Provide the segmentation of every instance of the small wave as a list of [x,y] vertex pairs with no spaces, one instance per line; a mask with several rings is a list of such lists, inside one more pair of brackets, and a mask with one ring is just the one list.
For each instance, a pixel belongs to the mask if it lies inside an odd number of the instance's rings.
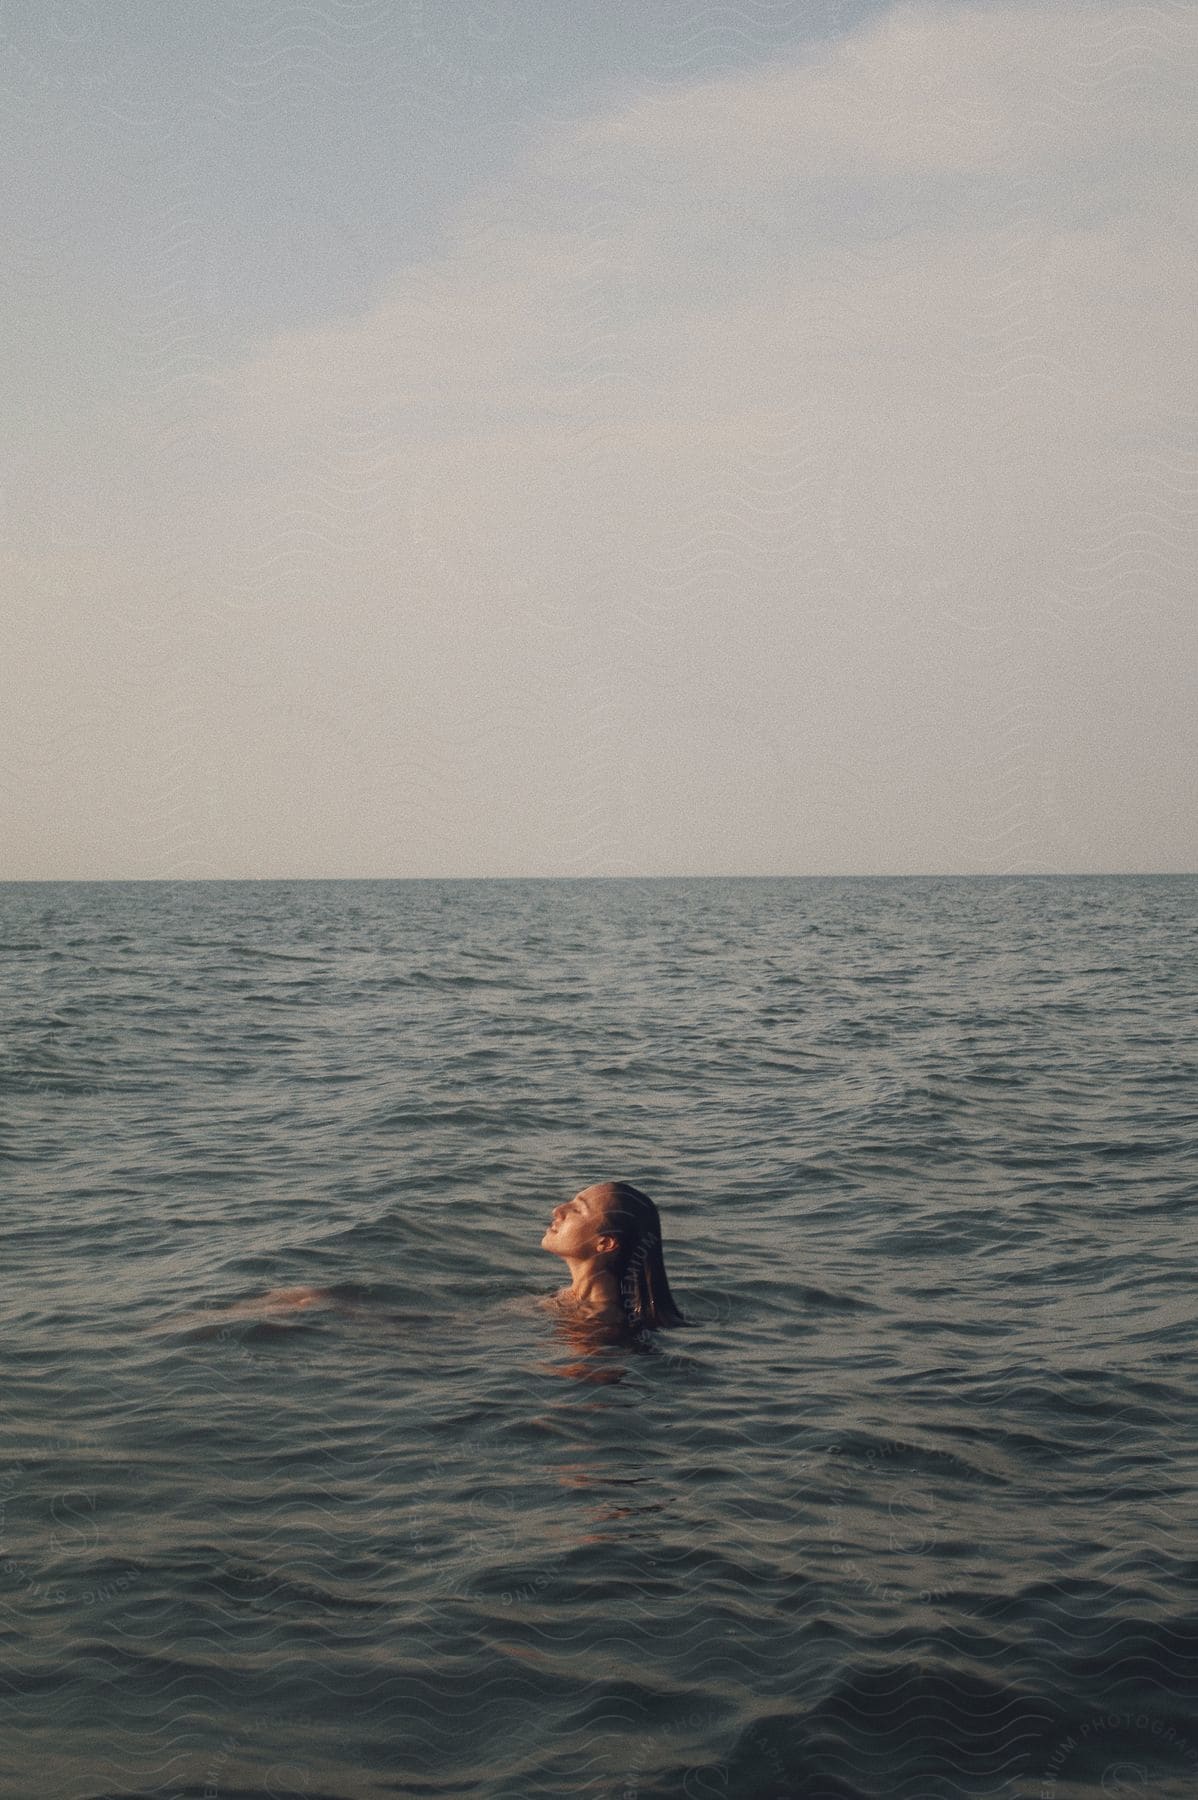
[[320,955],[272,950],[257,946],[233,944],[223,948],[220,955],[242,962],[262,962],[296,964],[311,967],[327,966],[328,958]]

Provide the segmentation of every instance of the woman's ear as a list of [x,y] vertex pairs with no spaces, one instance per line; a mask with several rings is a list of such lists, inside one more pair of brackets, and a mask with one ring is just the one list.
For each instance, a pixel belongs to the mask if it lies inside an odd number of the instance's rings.
[[611,1233],[600,1233],[596,1239],[595,1244],[596,1250],[603,1254],[609,1254],[617,1249],[619,1240]]

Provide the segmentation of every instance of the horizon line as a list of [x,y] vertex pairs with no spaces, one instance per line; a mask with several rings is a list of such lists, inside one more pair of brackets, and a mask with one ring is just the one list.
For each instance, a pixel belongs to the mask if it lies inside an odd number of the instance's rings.
[[1074,879],[1152,879],[1191,878],[1198,874],[1198,868],[1170,869],[1028,870],[971,872],[946,870],[802,873],[777,871],[680,873],[565,874],[307,875],[147,876],[106,875],[102,876],[0,876],[0,886],[65,885],[235,885],[297,883],[425,883],[612,882],[751,881],[926,880],[997,881]]

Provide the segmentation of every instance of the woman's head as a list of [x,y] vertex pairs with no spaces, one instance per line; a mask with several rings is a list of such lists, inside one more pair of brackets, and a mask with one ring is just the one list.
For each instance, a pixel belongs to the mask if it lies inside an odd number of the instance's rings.
[[655,1204],[642,1192],[626,1182],[604,1182],[587,1187],[554,1211],[552,1222],[542,1240],[543,1247],[563,1257],[574,1271],[582,1266],[611,1276],[627,1324],[634,1330],[685,1323],[670,1292],[663,1261],[660,1219]]

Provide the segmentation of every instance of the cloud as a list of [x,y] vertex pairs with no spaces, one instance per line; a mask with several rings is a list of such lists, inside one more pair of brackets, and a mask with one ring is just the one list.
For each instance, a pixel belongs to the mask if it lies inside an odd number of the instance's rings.
[[[241,838],[254,842],[253,799],[234,774],[272,706],[305,807],[281,830],[275,781],[270,840],[286,868],[319,817],[322,867],[354,873],[732,869],[839,870],[1193,865],[1182,775],[1192,748],[1175,683],[1188,641],[1195,463],[1184,395],[1196,255],[1186,212],[1196,170],[1184,109],[1198,38],[1191,8],[901,5],[836,42],[751,73],[643,93],[599,117],[543,127],[513,168],[450,220],[436,255],[402,272],[363,316],[280,336],[225,371],[208,423],[217,468],[184,575],[212,621],[207,670],[221,727],[204,745],[206,793],[239,792]],[[1154,725],[1139,753],[1126,705]]]
[[779,185],[829,175],[998,174],[1005,179],[1042,170],[1047,160],[1070,166],[1128,140],[1192,150],[1188,100],[1195,57],[1193,19],[1181,4],[1144,7],[981,6],[898,4],[845,38],[812,46],[802,64],[782,64],[730,81],[713,81],[650,96],[592,124],[589,137],[597,144],[653,159],[680,160],[708,181]]
[[[1185,10],[904,7],[799,63],[644,96],[600,119],[548,129],[506,180],[462,210],[437,257],[403,274],[376,308],[358,320],[280,338],[229,378],[230,403],[255,451],[283,436],[320,456],[339,421],[374,419],[389,450],[457,434],[501,439],[515,426],[565,445],[573,428],[609,420],[659,445],[678,414],[715,443],[763,406],[864,400],[881,373],[899,396],[945,381],[962,399],[1020,380],[1015,340],[1025,338],[1024,374],[1094,398],[1114,419],[1170,403],[1195,247],[1180,205],[1194,178],[1192,134],[1181,134],[1184,70],[1194,62],[1195,26]],[[1114,347],[1134,359],[1133,380],[1116,380]]]

